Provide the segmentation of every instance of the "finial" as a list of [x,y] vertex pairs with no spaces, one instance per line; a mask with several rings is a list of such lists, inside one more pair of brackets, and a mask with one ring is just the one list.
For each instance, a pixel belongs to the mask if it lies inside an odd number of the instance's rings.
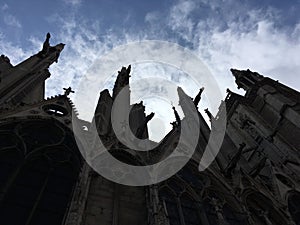
[[64,91],[65,89],[64,95],[67,96],[71,93],[76,93],[70,88],[72,87],[67,87],[69,88],[63,88]]
[[172,108],[174,112],[175,117],[178,124],[180,123],[180,118],[178,113],[174,106]]
[[131,71],[131,65],[129,65],[126,70],[129,75]]
[[175,105],[174,107],[172,101],[171,103],[172,107],[176,120],[176,121],[170,123],[173,127],[174,128],[180,126],[181,122],[180,116],[179,115],[175,107]]
[[46,34],[46,39],[43,44],[43,47],[41,52],[43,57],[44,57],[48,54],[50,46],[50,42],[49,41],[51,36],[49,32]]
[[202,92],[204,91],[204,87],[200,88],[200,89],[198,93],[193,102],[195,103],[193,104],[197,107],[201,99]]
[[208,109],[207,107],[204,111],[205,111],[205,112],[208,116],[211,121],[213,118],[212,114],[211,113]]

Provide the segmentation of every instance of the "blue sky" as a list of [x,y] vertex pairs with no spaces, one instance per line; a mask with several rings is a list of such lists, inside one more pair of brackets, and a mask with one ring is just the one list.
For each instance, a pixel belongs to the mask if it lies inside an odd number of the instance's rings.
[[[10,57],[12,63],[16,64],[40,50],[46,33],[50,32],[52,36],[50,41],[53,45],[62,42],[66,44],[58,63],[51,67],[52,76],[47,82],[47,96],[62,93],[62,88],[72,86],[75,90],[82,76],[99,57],[118,45],[141,40],[164,40],[179,44],[189,49],[202,59],[214,76],[224,97],[227,86],[237,92],[233,78],[230,74],[229,68],[251,69],[300,90],[300,14],[300,0],[285,1],[279,0],[234,0],[173,0],[152,1],[130,0],[62,0],[44,1],[40,0],[24,1],[11,0],[7,1],[0,0],[0,52]],[[181,82],[182,73],[174,71],[160,65],[133,65],[133,73],[148,76],[155,73],[168,77],[167,73],[172,73],[171,79]],[[167,119],[170,111],[161,110],[157,112],[157,123]],[[157,110],[157,104],[162,106],[163,102],[158,103],[153,100],[147,102],[149,111]],[[196,94],[195,86],[185,83],[185,90],[192,96]]]

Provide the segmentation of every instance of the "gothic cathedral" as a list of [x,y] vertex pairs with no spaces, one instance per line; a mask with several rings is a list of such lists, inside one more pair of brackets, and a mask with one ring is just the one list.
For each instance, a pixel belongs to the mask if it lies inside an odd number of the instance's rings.
[[[74,132],[74,123],[89,143],[94,139],[89,133],[91,124],[77,117],[76,109],[69,97],[72,92],[72,88],[65,88],[65,93],[45,99],[45,80],[50,77],[49,66],[58,60],[64,44],[51,46],[49,42],[50,34],[47,34],[42,50],[14,67],[7,56],[1,55],[0,62],[0,224],[7,225],[248,225],[300,225],[300,93],[276,81],[252,71],[231,69],[237,85],[246,91],[244,97],[227,89],[227,97],[222,101],[219,112],[215,116],[205,109],[210,119],[210,125],[205,121],[197,106],[201,98],[202,88],[193,100],[181,89],[178,93],[182,108],[187,100],[193,102],[200,124],[198,142],[195,152],[187,164],[174,175],[162,182],[146,186],[129,186],[116,183],[101,176],[87,164],[79,149]],[[111,95],[108,90],[100,90],[100,96],[93,118],[100,138],[111,155],[119,160],[135,166],[154,164],[167,157],[177,145],[182,124],[187,118],[180,118],[174,106],[174,117],[173,128],[158,144],[156,148],[146,153],[130,149],[121,143],[112,129],[110,120],[112,105],[121,89],[129,84],[130,66],[120,70]],[[199,162],[208,144],[210,137],[224,110],[227,112],[226,133],[218,154],[208,168],[199,172]],[[142,102],[130,105],[129,126],[134,135],[141,139],[148,139],[147,123],[154,115],[145,115],[145,108]],[[179,147],[185,152],[185,144]]]

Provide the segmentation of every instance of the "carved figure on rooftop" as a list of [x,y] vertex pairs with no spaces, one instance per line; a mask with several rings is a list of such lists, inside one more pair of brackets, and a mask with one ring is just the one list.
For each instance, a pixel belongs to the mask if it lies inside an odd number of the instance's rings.
[[177,111],[173,105],[172,107],[173,111],[176,119],[176,121],[169,123],[174,127],[172,128],[177,127],[181,125],[181,120],[179,115]]
[[43,44],[42,52],[42,56],[45,57],[49,51],[50,47],[50,43],[49,41],[51,36],[49,32],[48,32],[46,36],[46,39]]
[[201,99],[201,96],[204,90],[204,87],[202,87],[199,91],[193,102],[195,103],[193,104],[197,107]]
[[208,108],[204,110],[205,112],[208,116],[211,121],[213,119],[213,115],[211,113]]
[[137,134],[135,135],[139,138],[142,138],[144,133],[147,128],[147,123],[154,117],[155,113],[151,112],[150,114],[146,116],[144,121],[143,122],[137,130]]

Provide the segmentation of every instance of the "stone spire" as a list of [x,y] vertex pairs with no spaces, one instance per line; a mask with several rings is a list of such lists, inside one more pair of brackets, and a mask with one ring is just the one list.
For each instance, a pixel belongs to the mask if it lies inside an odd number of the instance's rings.
[[21,103],[30,104],[34,102],[40,101],[44,99],[45,85],[45,80],[50,77],[50,73],[48,69],[50,65],[58,60],[60,53],[64,49],[64,44],[60,43],[60,44],[54,46],[50,46],[49,40],[51,35],[48,33],[42,49],[40,52],[30,57],[19,64],[15,66],[6,66],[6,70],[3,71],[0,75],[0,107],[9,107]]
[[113,98],[114,100],[119,93],[125,86],[129,85],[129,81],[131,69],[131,65],[130,65],[126,68],[127,67],[122,67],[121,71],[118,71],[118,74],[117,79],[114,86],[113,91]]

